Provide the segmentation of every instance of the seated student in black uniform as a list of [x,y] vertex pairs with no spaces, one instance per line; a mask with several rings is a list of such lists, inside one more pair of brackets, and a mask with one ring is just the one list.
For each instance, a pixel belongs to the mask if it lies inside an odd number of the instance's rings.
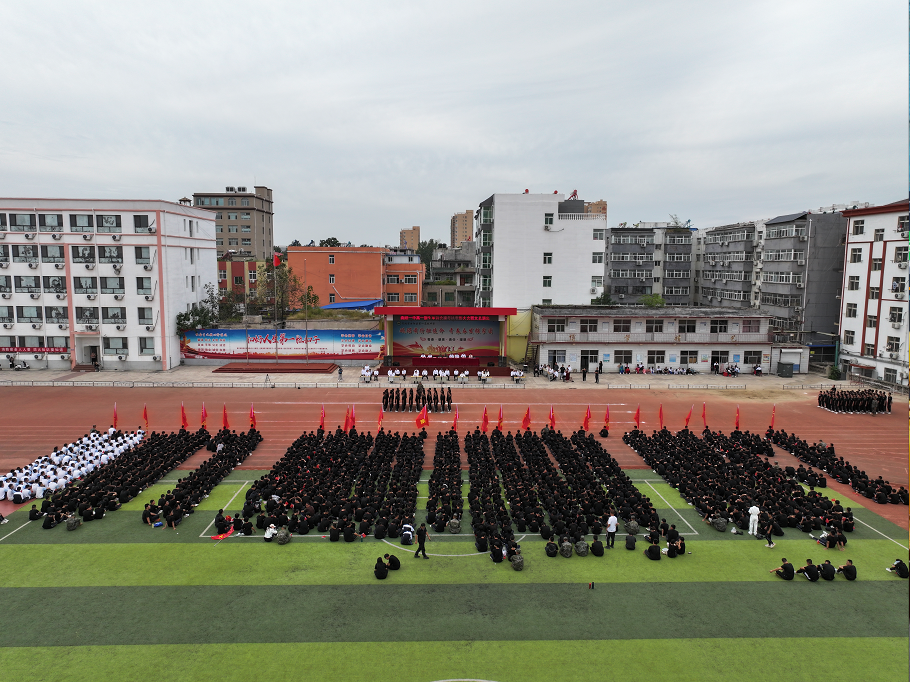
[[331,542],[338,542],[340,538],[340,531],[334,522],[329,530],[329,538]]
[[386,561],[386,565],[389,570],[399,570],[401,566],[400,561],[395,555],[385,554],[384,558]]
[[478,552],[482,553],[486,553],[488,550],[488,544],[487,539],[484,533],[480,531],[475,537],[475,546]]
[[826,559],[819,567],[821,578],[827,581],[833,581],[836,575],[836,570],[834,566]]
[[807,559],[804,567],[796,570],[797,573],[802,573],[809,581],[814,582],[819,581],[820,574],[817,566],[813,564],[812,559]]
[[848,559],[846,564],[838,567],[836,572],[841,574],[849,581],[855,580],[857,576],[857,572],[856,568],[853,564],[852,560]]
[[37,505],[33,504],[30,509],[28,517],[30,521],[34,521],[39,519],[43,517],[45,513],[43,513],[37,509]]
[[650,560],[661,560],[661,551],[658,543],[654,540],[642,553]]
[[774,573],[779,577],[785,580],[793,580],[795,573],[793,565],[788,562],[786,558],[782,558],[782,565],[775,569],[771,569],[770,573]]
[[554,540],[554,536],[550,536],[550,537],[545,547],[545,552],[548,557],[553,558],[557,556],[559,552],[559,549]]
[[591,554],[598,557],[602,557],[604,554],[604,546],[597,535],[594,535],[592,542],[590,546],[590,550]]
[[634,550],[636,547],[637,537],[633,534],[628,534],[625,539],[625,548],[628,550]]
[[374,574],[376,578],[382,580],[387,578],[389,570],[382,557],[378,557],[375,565],[374,566]]
[[887,568],[886,570],[895,574],[900,578],[907,579],[910,574],[906,565],[900,558],[893,563],[891,567]]
[[244,536],[251,536],[254,534],[254,530],[252,522],[248,518],[244,518],[242,527],[241,531]]

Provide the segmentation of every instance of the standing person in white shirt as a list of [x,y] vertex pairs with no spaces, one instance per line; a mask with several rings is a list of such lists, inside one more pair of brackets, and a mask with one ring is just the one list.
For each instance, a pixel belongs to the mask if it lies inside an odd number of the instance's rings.
[[750,517],[748,535],[757,535],[760,509],[754,502],[748,510]]
[[613,548],[615,540],[615,536],[617,529],[618,520],[612,510],[611,511],[607,523],[606,529],[607,533],[607,542],[606,546],[611,549]]

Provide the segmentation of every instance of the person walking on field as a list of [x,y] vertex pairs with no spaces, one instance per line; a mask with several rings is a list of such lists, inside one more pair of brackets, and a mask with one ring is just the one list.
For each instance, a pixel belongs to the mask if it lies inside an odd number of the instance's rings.
[[428,559],[425,549],[425,542],[430,539],[430,537],[427,531],[424,523],[422,523],[416,532],[418,547],[414,557],[417,558],[422,553],[424,559]]

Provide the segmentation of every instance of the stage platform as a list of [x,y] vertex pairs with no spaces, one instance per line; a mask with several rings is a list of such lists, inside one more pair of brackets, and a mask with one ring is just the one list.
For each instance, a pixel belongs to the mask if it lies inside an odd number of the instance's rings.
[[339,366],[334,363],[267,362],[246,363],[240,362],[232,362],[214,369],[212,373],[268,373],[281,374],[285,373],[308,374],[323,374],[337,372]]

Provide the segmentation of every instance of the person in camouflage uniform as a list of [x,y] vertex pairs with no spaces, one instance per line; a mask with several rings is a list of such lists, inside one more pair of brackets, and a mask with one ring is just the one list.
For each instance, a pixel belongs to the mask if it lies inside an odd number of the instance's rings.
[[67,518],[66,523],[66,527],[68,531],[72,531],[77,529],[78,527],[82,525],[82,520],[74,513]]
[[625,530],[628,535],[636,535],[639,531],[640,527],[636,519],[632,517],[632,519],[624,523]]
[[523,556],[519,548],[513,555],[510,560],[513,570],[518,571],[523,570],[524,565],[524,561]]
[[287,528],[283,527],[276,533],[276,542],[280,545],[284,545],[291,541],[291,535]]
[[575,551],[578,555],[583,557],[588,555],[589,551],[589,547],[587,542],[583,539],[582,539],[575,543]]
[[560,549],[560,553],[566,558],[571,558],[573,551],[573,546],[567,539],[563,539],[561,543]]
[[712,519],[711,524],[715,529],[721,532],[725,532],[727,525],[727,521],[723,516],[718,516]]
[[454,534],[460,533],[461,527],[460,518],[454,517],[450,519],[447,525],[447,529],[449,533]]

